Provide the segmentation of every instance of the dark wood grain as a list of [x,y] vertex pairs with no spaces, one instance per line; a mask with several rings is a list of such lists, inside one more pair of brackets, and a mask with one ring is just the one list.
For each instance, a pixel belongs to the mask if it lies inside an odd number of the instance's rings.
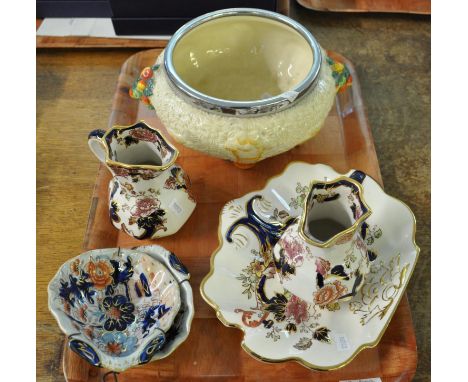
[[[378,347],[362,351],[353,362],[341,369],[329,372],[311,371],[293,362],[278,364],[265,364],[252,358],[239,347],[242,335],[238,330],[224,327],[216,318],[214,312],[202,299],[199,293],[199,284],[209,268],[209,257],[218,245],[217,232],[219,211],[227,201],[264,186],[268,178],[281,172],[290,161],[300,160],[312,163],[328,163],[341,173],[351,168],[359,168],[381,182],[381,177],[373,140],[366,116],[361,106],[344,118],[344,125],[339,125],[336,107],[332,110],[322,131],[313,139],[283,154],[263,161],[248,170],[240,170],[230,162],[210,157],[175,143],[180,151],[179,162],[192,179],[194,193],[199,203],[194,213],[185,226],[175,235],[155,241],[137,241],[112,227],[107,212],[107,186],[110,176],[104,167],[100,166],[93,195],[83,250],[118,246],[127,247],[156,243],[176,253],[191,271],[196,313],[191,333],[187,341],[168,358],[129,370],[119,375],[119,381],[168,380],[192,380],[253,381],[281,376],[288,380],[315,380],[326,381],[379,377],[384,381],[410,381],[415,372],[417,360],[416,344],[408,302],[405,296]],[[123,65],[115,92],[109,124],[129,124],[142,119],[165,132],[165,128],[151,111],[142,104],[128,97],[128,90],[133,80],[142,68],[153,63],[160,51],[150,50],[133,55]],[[82,361],[65,346],[63,356],[63,371],[68,381],[79,382],[100,381],[105,370],[92,367]],[[362,105],[359,82],[355,76],[353,87],[355,105]],[[212,174],[225,174],[221,178]]]
[[347,12],[374,12],[397,13],[426,14],[425,15],[431,14],[431,0],[297,0],[298,3],[304,7],[318,11]]
[[166,46],[168,40],[154,39],[134,39],[112,38],[78,36],[77,36],[36,36],[36,47],[39,48],[149,48],[161,48]]
[[[133,39],[111,38],[104,38],[88,36],[42,36],[36,35],[36,48],[162,48],[166,46],[168,40],[154,39]],[[36,19],[36,31],[38,30],[44,19]]]

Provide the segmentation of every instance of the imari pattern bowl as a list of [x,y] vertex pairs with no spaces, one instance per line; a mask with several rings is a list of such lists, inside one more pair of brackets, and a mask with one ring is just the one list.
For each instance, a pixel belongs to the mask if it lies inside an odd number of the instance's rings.
[[122,371],[130,367],[166,357],[187,338],[194,312],[192,291],[188,282],[189,274],[187,270],[174,254],[159,246],[154,245],[132,249],[109,248],[89,251],[71,259],[62,266],[48,286],[49,308],[62,330],[69,338],[70,348],[93,365],[107,368],[114,371]]
[[[216,310],[219,319],[227,326],[236,327],[244,332],[242,348],[255,358],[269,362],[296,361],[310,369],[331,370],[345,366],[363,349],[377,345],[389,323],[405,290],[416,264],[419,250],[415,242],[415,218],[408,206],[385,193],[376,181],[360,171],[351,170],[346,174],[339,174],[328,166],[296,162],[289,165],[282,174],[270,180],[263,190],[253,192],[227,203],[221,211],[219,229],[220,245],[212,255],[210,271],[201,284],[202,297]],[[287,290],[276,275],[278,268],[290,269],[301,263],[299,243],[289,246],[281,262],[276,261],[272,253],[274,247],[285,231],[301,214],[312,181],[331,181],[343,175],[357,180],[361,183],[365,200],[372,212],[361,228],[361,237],[366,246],[366,254],[370,267],[360,290],[350,299],[340,299],[343,289],[326,284],[319,289],[320,304],[304,300]],[[325,280],[331,271],[326,258],[318,262],[309,282],[316,283],[316,272]],[[357,243],[354,239],[342,245],[349,245],[349,254]]]

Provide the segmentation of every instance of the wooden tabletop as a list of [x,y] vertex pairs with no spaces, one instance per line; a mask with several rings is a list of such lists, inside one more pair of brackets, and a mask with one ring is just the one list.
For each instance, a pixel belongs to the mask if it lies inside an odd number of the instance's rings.
[[402,13],[431,14],[431,0],[297,0],[299,4],[307,8],[319,11],[348,12],[379,12]]
[[[419,366],[415,381],[427,381],[430,374],[429,303],[430,257],[430,190],[429,186],[430,96],[430,23],[428,18],[403,15],[374,16],[317,14],[295,6],[292,15],[310,28],[322,45],[345,55],[355,64],[360,78],[364,100],[373,132],[386,191],[409,204],[418,219],[417,241],[421,248],[421,255],[408,290],[419,348]],[[138,49],[44,50],[37,52],[37,381],[63,381],[60,369],[63,335],[47,308],[47,284],[63,262],[80,253],[97,169],[97,162],[87,147],[87,132],[97,128],[106,129],[117,79],[122,63]]]

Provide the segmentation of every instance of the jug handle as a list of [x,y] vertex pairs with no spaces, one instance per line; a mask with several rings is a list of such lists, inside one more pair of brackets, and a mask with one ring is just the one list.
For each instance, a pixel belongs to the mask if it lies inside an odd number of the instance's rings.
[[154,106],[152,105],[149,97],[153,94],[154,84],[154,80],[153,75],[156,70],[161,66],[157,64],[150,67],[145,67],[141,72],[138,78],[134,81],[133,85],[129,90],[129,94],[131,98],[139,100],[148,106],[149,109],[154,109]]
[[107,153],[106,146],[102,139],[106,131],[98,129],[91,131],[88,135],[88,144],[90,149],[93,153],[101,162],[105,163]]

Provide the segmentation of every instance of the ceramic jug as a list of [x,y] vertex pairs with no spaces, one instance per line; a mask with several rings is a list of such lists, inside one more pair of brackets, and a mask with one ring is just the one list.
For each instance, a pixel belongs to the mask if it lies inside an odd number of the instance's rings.
[[277,277],[286,290],[302,299],[319,306],[332,308],[335,304],[353,297],[363,284],[364,276],[369,272],[370,262],[366,245],[361,230],[365,228],[365,221],[372,213],[363,198],[363,189],[359,181],[344,176],[331,181],[314,181],[310,186],[308,195],[305,199],[302,215],[286,229],[274,248],[274,259]]
[[115,126],[106,132],[102,130],[93,130],[88,137],[88,143],[91,150],[101,162],[105,164],[113,176],[109,184],[109,215],[113,225],[117,228],[138,239],[152,239],[171,235],[178,231],[190,216],[197,204],[190,192],[190,180],[180,166],[175,163],[178,155],[178,150],[167,141],[159,131],[141,121],[131,126]]

